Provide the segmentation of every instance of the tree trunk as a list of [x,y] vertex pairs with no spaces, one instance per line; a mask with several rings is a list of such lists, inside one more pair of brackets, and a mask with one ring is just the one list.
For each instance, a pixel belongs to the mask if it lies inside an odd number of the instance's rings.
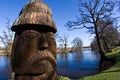
[[106,60],[105,53],[103,50],[102,44],[101,43],[99,34],[97,28],[97,26],[95,26],[95,32],[97,41],[99,53],[100,53],[100,57],[99,68],[98,72],[101,72],[103,67]]
[[105,39],[104,37],[103,40],[104,44],[103,42],[104,45],[103,45],[105,48],[105,52],[108,52],[109,50],[108,44]]
[[97,28],[97,26],[95,26],[95,33],[96,37],[99,50],[100,55],[102,59],[105,59],[105,53],[103,49],[102,48],[101,41],[100,43],[100,38]]
[[67,51],[67,44],[65,42],[64,47],[64,53],[68,52]]

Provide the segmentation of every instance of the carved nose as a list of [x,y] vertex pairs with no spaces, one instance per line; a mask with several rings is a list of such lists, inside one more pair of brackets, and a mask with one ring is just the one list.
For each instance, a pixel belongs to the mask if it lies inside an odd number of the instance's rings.
[[38,46],[39,50],[43,50],[47,48],[48,48],[48,44],[47,39],[44,33],[43,32],[39,38],[39,42]]

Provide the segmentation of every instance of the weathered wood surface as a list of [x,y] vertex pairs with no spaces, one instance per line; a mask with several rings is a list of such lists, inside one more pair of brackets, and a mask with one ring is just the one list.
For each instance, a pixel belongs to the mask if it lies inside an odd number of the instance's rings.
[[56,26],[52,18],[52,13],[48,6],[42,2],[38,0],[31,0],[22,10],[20,13],[19,17],[16,19],[11,29],[16,32],[15,34],[13,46],[11,58],[12,69],[15,74],[15,80],[57,80],[56,65],[57,67],[56,54],[56,44],[54,36],[54,33],[57,31]]

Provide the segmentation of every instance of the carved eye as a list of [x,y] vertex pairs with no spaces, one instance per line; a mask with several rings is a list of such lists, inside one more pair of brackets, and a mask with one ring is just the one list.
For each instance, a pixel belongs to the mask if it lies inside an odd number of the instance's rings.
[[33,39],[38,36],[37,32],[29,31],[27,33],[26,31],[23,35],[24,39],[25,38]]
[[35,33],[28,33],[24,36],[27,38],[29,38],[33,39],[38,35]]

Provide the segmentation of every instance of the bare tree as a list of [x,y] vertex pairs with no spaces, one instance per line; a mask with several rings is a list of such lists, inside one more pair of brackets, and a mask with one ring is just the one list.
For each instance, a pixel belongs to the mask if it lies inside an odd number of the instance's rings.
[[65,34],[64,36],[58,36],[58,42],[60,42],[61,46],[62,44],[64,48],[64,52],[67,52],[68,38],[68,35]]
[[[102,22],[98,23],[100,24],[99,28],[100,26],[99,30],[100,34],[99,32],[100,36],[100,40],[103,48],[105,52],[107,52],[111,51],[111,49],[117,46],[118,44],[119,46],[119,32],[117,31],[117,27],[114,27],[113,24],[112,24],[105,26],[104,27],[105,23],[100,23]],[[95,38],[93,42],[92,43],[93,48],[96,44],[95,45],[96,40],[95,42],[96,39]]]
[[3,35],[1,37],[0,35],[0,39],[2,43],[4,46],[6,55],[10,55],[11,53],[12,48],[13,36],[14,35],[13,32],[12,33],[10,26],[11,28],[10,21],[11,20],[7,19],[6,26],[6,27],[8,31],[6,32],[7,31],[3,31]]
[[[103,41],[103,43],[105,43],[103,44],[107,53],[108,51],[111,51],[112,48],[113,48],[119,44],[119,35],[117,29],[115,28],[111,25],[109,27],[106,28],[103,34],[101,34],[101,39]],[[105,45],[104,44],[105,44]]]
[[91,43],[91,49],[95,51],[98,51],[98,47],[97,42],[95,36],[93,40]]
[[72,47],[73,47],[75,51],[81,51],[83,46],[82,40],[78,37],[74,38],[76,39],[73,39],[72,43],[71,41]]
[[109,49],[112,49],[114,45],[118,44],[118,35],[119,37],[118,33],[117,28],[110,20],[107,20],[107,22],[100,20],[99,20],[97,24],[98,24],[98,30],[101,43],[103,51],[106,53],[107,52],[112,50]]
[[120,32],[118,32],[119,37],[119,41],[118,46],[120,46]]
[[107,22],[107,20],[112,20],[108,22],[110,22],[114,20],[114,18],[111,18],[111,16],[113,12],[115,5],[115,0],[114,2],[111,0],[86,0],[82,2],[79,0],[80,4],[79,2],[79,12],[80,16],[77,16],[77,20],[75,21],[68,21],[68,22],[65,26],[70,29],[72,30],[75,29],[87,28],[87,29],[96,35],[96,38],[99,50],[101,57],[101,58],[106,59],[105,54],[105,52],[103,51],[100,39],[99,29],[98,26],[99,28],[98,22],[101,20]]

